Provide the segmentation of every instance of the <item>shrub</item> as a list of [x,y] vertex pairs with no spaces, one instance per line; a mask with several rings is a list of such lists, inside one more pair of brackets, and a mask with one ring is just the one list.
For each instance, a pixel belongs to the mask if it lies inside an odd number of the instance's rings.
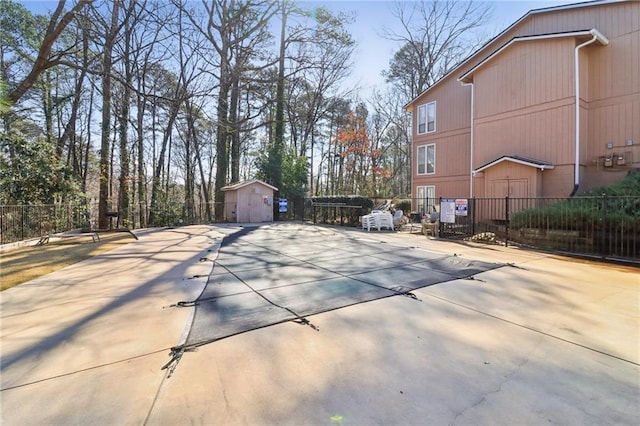
[[622,231],[632,231],[640,228],[640,173],[634,172],[628,174],[626,178],[608,187],[600,187],[572,198],[539,208],[523,210],[512,214],[510,223],[511,227],[518,228],[560,229],[582,231],[590,229],[598,229],[614,227]]
[[352,225],[357,225],[359,221],[359,217],[366,212],[370,211],[373,206],[373,200],[367,197],[357,196],[322,196],[320,197],[314,197],[311,199],[312,203],[325,203],[338,204],[342,203],[349,206],[361,206],[360,208],[344,209],[338,209],[331,207],[321,207],[317,209],[314,209],[314,214],[319,215],[323,222],[331,223],[335,223],[341,220],[340,213],[344,214],[348,222]]
[[404,214],[408,216],[411,211],[412,205],[412,204],[411,200],[407,199],[403,200],[401,200],[396,203],[395,202],[395,206],[396,210],[402,210]]

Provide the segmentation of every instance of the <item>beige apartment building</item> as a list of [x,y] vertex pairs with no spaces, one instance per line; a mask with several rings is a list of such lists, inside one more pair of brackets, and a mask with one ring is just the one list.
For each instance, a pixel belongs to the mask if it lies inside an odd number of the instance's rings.
[[630,170],[640,168],[640,1],[606,0],[533,10],[526,14],[405,106],[413,115],[412,196],[420,199],[446,197],[565,197],[622,179]]

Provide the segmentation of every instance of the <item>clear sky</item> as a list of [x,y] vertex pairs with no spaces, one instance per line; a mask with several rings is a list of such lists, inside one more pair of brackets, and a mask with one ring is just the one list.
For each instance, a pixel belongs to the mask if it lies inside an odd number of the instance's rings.
[[[381,76],[381,72],[388,67],[389,61],[399,46],[395,43],[384,39],[380,34],[383,27],[391,29],[398,24],[389,11],[394,2],[390,0],[302,0],[302,4],[322,5],[334,11],[356,11],[356,20],[350,29],[357,42],[358,46],[354,59],[354,70],[347,85],[352,86],[357,85],[361,87],[362,98],[366,98],[374,87],[382,88],[384,80]],[[580,2],[585,0],[555,0],[551,1],[515,0],[486,1],[493,9],[492,18],[481,31],[491,36],[494,36],[525,15],[529,10]]]

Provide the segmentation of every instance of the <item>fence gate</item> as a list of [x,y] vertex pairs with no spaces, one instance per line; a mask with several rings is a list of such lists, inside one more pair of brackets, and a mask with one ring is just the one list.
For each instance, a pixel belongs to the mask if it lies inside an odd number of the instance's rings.
[[448,238],[455,239],[468,237],[474,235],[475,231],[475,200],[466,198],[440,198],[440,225],[439,234],[441,238]]

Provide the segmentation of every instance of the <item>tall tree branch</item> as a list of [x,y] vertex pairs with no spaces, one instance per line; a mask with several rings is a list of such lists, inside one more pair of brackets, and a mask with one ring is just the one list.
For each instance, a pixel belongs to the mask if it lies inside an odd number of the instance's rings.
[[25,94],[38,79],[40,75],[47,67],[52,46],[65,28],[73,19],[76,13],[80,11],[84,6],[93,0],[79,0],[73,8],[62,16],[62,19],[58,20],[64,9],[65,0],[60,0],[56,9],[51,18],[41,46],[36,59],[29,74],[17,86],[9,95],[10,103],[15,104]]

